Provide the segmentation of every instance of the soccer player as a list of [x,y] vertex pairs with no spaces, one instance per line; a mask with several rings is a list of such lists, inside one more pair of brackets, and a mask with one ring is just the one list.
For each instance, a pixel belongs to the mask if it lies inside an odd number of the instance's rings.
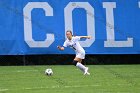
[[66,48],[63,48],[68,46],[74,50],[75,50],[76,56],[73,61],[73,64],[79,68],[84,74],[84,75],[88,74],[86,75],[90,75],[90,73],[88,71],[89,68],[85,66],[81,63],[84,58],[85,60],[85,51],[81,46],[79,42],[79,41],[81,38],[85,38],[89,39],[92,37],[90,36],[73,36],[71,31],[69,29],[66,33],[67,38],[62,47],[61,46],[57,46],[57,47],[59,50],[63,50]]

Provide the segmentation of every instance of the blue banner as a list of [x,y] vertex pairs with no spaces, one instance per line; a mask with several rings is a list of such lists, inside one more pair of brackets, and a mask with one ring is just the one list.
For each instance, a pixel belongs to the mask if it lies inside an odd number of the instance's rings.
[[128,1],[122,0],[1,0],[0,3],[0,55],[18,55],[41,54],[74,54],[74,50],[67,48],[63,51],[59,51],[57,48],[57,44],[62,46],[66,38],[65,34],[67,30],[71,30],[74,36],[92,36],[92,39],[83,39],[79,42],[84,48],[87,54],[139,54],[140,52],[140,11],[140,1],[136,0],[126,0]]

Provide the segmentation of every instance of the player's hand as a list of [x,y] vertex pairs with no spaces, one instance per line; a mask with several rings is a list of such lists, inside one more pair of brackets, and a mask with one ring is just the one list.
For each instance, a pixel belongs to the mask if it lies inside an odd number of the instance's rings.
[[56,47],[59,49],[61,49],[61,47],[59,46]]
[[60,50],[64,50],[64,47],[58,46],[56,47]]
[[87,36],[88,40],[89,39],[93,38],[91,36]]

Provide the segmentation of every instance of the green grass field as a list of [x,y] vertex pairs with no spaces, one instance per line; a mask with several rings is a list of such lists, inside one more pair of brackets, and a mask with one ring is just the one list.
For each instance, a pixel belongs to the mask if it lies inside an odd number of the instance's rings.
[[[89,65],[91,75],[89,76],[84,76],[75,66],[69,65],[64,65],[58,66],[60,65],[54,66],[55,65],[51,66],[0,66],[0,93],[140,93],[140,65]],[[48,76],[44,75],[44,72],[47,67],[51,67],[53,69],[54,75],[52,76]]]

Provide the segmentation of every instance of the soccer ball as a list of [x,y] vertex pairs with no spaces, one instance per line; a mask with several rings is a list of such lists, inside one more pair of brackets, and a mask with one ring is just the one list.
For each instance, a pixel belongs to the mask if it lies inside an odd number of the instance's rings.
[[45,74],[49,76],[53,75],[53,73],[52,69],[49,68],[45,70]]

